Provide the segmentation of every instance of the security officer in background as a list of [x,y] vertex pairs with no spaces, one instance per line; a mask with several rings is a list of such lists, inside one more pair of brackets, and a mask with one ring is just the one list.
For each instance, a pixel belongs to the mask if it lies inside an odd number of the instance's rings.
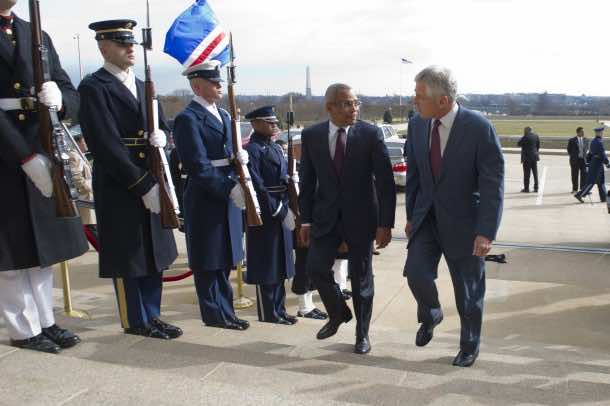
[[[173,136],[182,166],[187,175],[183,198],[184,224],[190,269],[192,270],[203,322],[210,327],[243,330],[249,328],[249,322],[236,317],[233,305],[233,293],[229,278],[231,269],[243,260],[244,255],[242,243],[243,232],[242,211],[245,207],[244,194],[231,161],[235,150],[232,141],[231,118],[225,110],[218,108],[216,104],[222,96],[219,61],[207,61],[191,67],[182,73],[188,78],[195,97],[175,119]],[[236,158],[243,164],[247,164],[248,154],[240,148]]]
[[600,201],[605,203],[607,200],[607,193],[605,183],[604,165],[610,168],[610,163],[605,151],[602,139],[605,126],[602,126],[594,129],[595,135],[594,139],[591,141],[589,151],[587,155],[587,160],[589,164],[589,168],[587,174],[587,179],[585,184],[579,192],[573,196],[583,204],[583,197],[587,196],[591,191],[593,187],[597,184],[599,193]]
[[254,131],[246,147],[249,157],[249,170],[261,210],[263,224],[259,226],[247,226],[247,270],[244,282],[256,285],[258,318],[263,322],[291,325],[297,322],[296,317],[287,314],[285,306],[285,280],[294,277],[294,266],[292,232],[295,227],[295,218],[288,206],[287,179],[287,162],[281,147],[271,140],[279,132],[278,121],[273,106],[264,106],[246,114],[245,119],[251,122]]
[[4,197],[0,202],[0,317],[4,318],[11,344],[17,347],[53,353],[77,344],[80,340],[74,333],[56,326],[53,311],[53,265],[82,255],[88,248],[79,217],[61,218],[56,217],[49,161],[41,146],[38,131],[39,126],[36,104],[41,103],[49,107],[56,107],[61,119],[76,116],[78,109],[78,94],[60,64],[59,58],[48,35],[43,32],[43,41],[48,48],[50,79],[44,83],[37,101],[29,91],[34,87],[32,62],[31,25],[11,12],[16,0],[0,0],[0,183]]
[[[121,322],[125,333],[164,339],[176,338],[182,334],[182,330],[159,319],[162,290],[162,271],[168,268],[178,256],[172,230],[161,228],[159,187],[149,170],[147,156],[148,144],[162,148],[167,143],[164,131],[156,130],[153,134],[145,135],[146,112],[144,83],[135,77],[132,67],[135,61],[133,28],[137,22],[130,20],[112,20],[91,23],[88,27],[96,32],[95,38],[105,62],[102,68],[83,79],[79,87],[81,97],[80,116],[82,130],[93,157],[93,187],[99,238],[99,270],[101,278],[112,278],[116,292]],[[159,108],[160,124],[165,128],[162,112]]]

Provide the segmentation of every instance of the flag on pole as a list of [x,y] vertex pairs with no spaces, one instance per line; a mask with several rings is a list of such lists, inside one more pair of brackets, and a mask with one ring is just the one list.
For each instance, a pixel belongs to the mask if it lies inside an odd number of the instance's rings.
[[206,0],[196,0],[194,4],[182,13],[174,22],[166,34],[164,52],[173,57],[181,63],[185,70],[193,66],[212,60],[217,60],[223,65],[229,62],[229,37],[221,27],[215,14]]
[[401,60],[403,63],[410,64],[413,62],[411,61],[406,58],[401,58]]

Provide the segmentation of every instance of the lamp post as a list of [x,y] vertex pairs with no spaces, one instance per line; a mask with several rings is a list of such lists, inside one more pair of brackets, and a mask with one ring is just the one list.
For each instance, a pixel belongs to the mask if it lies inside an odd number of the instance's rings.
[[412,64],[413,62],[405,57],[401,57],[400,72],[400,79],[399,100],[399,114],[401,121],[403,116],[402,107],[402,101],[403,85],[403,81],[402,66],[406,64]]
[[82,81],[83,77],[83,68],[81,60],[80,43],[80,35],[77,33],[76,33],[73,38],[74,40],[75,38],[76,42],[78,58],[79,69],[80,81]]

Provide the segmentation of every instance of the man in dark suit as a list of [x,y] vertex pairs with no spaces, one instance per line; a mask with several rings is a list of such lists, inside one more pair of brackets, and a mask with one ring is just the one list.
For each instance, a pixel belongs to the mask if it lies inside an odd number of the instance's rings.
[[244,255],[242,241],[243,234],[242,211],[245,207],[244,194],[232,162],[234,151],[241,163],[247,164],[248,153],[233,145],[230,114],[216,105],[222,96],[222,90],[219,61],[210,61],[192,66],[183,73],[188,78],[195,97],[175,119],[174,138],[179,157],[187,176],[183,197],[184,219],[189,265],[193,273],[202,319],[207,326],[245,331],[249,326],[248,321],[238,318],[235,313],[233,303],[233,292],[229,279],[231,268],[242,262]]
[[434,329],[443,319],[435,281],[441,254],[445,257],[453,283],[457,307],[461,322],[460,351],[452,363],[457,366],[471,366],[478,357],[485,288],[485,276],[484,257],[489,251],[498,229],[502,212],[504,163],[499,140],[491,123],[482,116],[458,105],[455,100],[457,95],[457,84],[448,69],[431,66],[416,75],[415,104],[419,112],[409,123],[407,138],[407,154],[409,166],[405,191],[407,218],[406,233],[409,238],[404,274],[418,305],[418,319],[421,324],[416,336],[416,346],[425,346],[432,338]]
[[524,188],[520,191],[525,193],[529,192],[530,175],[533,174],[534,180],[534,192],[538,192],[538,172],[537,163],[539,160],[539,155],[540,143],[539,136],[532,131],[531,127],[524,127],[524,134],[517,144],[521,147],[521,161],[523,166],[524,178]]
[[82,255],[88,248],[79,217],[57,217],[48,157],[41,146],[37,102],[57,109],[60,118],[76,118],[78,110],[78,95],[61,64],[50,37],[44,32],[42,40],[48,50],[50,75],[37,96],[30,92],[34,85],[32,53],[31,25],[11,12],[16,0],[0,0],[0,183],[4,197],[0,202],[0,316],[4,321],[12,346],[45,352],[54,353],[77,344],[80,340],[74,333],[56,326],[53,310],[53,265]]
[[[149,169],[147,155],[149,144],[160,149],[166,145],[166,134],[158,128],[151,134],[145,135],[146,110],[144,82],[136,78],[132,68],[135,62],[135,40],[132,29],[137,23],[131,20],[109,20],[90,24],[105,62],[103,67],[83,80],[78,88],[81,96],[80,119],[84,136],[93,156],[93,188],[99,239],[99,273],[101,278],[112,278],[116,293],[121,323],[125,333],[163,339],[176,338],[182,334],[182,330],[161,320],[162,274],[178,256],[172,230],[164,229],[161,224],[159,186]],[[167,130],[161,109],[159,110],[161,126]]]
[[355,314],[357,319],[355,352],[361,354],[368,353],[371,349],[368,335],[374,292],[372,266],[372,252],[374,239],[380,249],[390,243],[396,202],[395,187],[389,155],[380,129],[357,119],[360,102],[356,98],[351,88],[344,84],[332,84],[326,91],[325,104],[330,120],[312,126],[302,131],[302,151],[300,171],[300,192],[299,200],[302,226],[300,232],[303,243],[310,246],[307,261],[307,270],[319,292],[330,319],[317,334],[317,339],[324,339],[334,335],[341,323],[350,321],[352,316],[339,287],[335,282],[331,270],[339,247],[343,241],[347,243]]
[[[585,158],[587,156],[590,140],[584,137],[584,132],[583,127],[578,127],[576,130],[576,136],[569,139],[567,149],[569,155],[569,159],[571,171],[572,188],[572,192],[575,193],[583,187],[584,187],[587,173]],[[580,188],[579,186],[579,178],[580,180]]]

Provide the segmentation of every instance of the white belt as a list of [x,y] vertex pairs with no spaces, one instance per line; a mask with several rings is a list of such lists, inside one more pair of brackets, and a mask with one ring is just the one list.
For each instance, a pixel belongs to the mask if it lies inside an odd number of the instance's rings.
[[185,174],[181,174],[181,179],[187,179],[188,177],[189,176]]
[[228,158],[223,158],[225,159],[211,160],[211,162],[212,166],[217,167],[225,167],[230,165],[230,162]]
[[35,108],[36,99],[32,97],[26,97],[22,98],[4,98],[0,99],[0,109],[5,111],[16,110],[31,110]]

